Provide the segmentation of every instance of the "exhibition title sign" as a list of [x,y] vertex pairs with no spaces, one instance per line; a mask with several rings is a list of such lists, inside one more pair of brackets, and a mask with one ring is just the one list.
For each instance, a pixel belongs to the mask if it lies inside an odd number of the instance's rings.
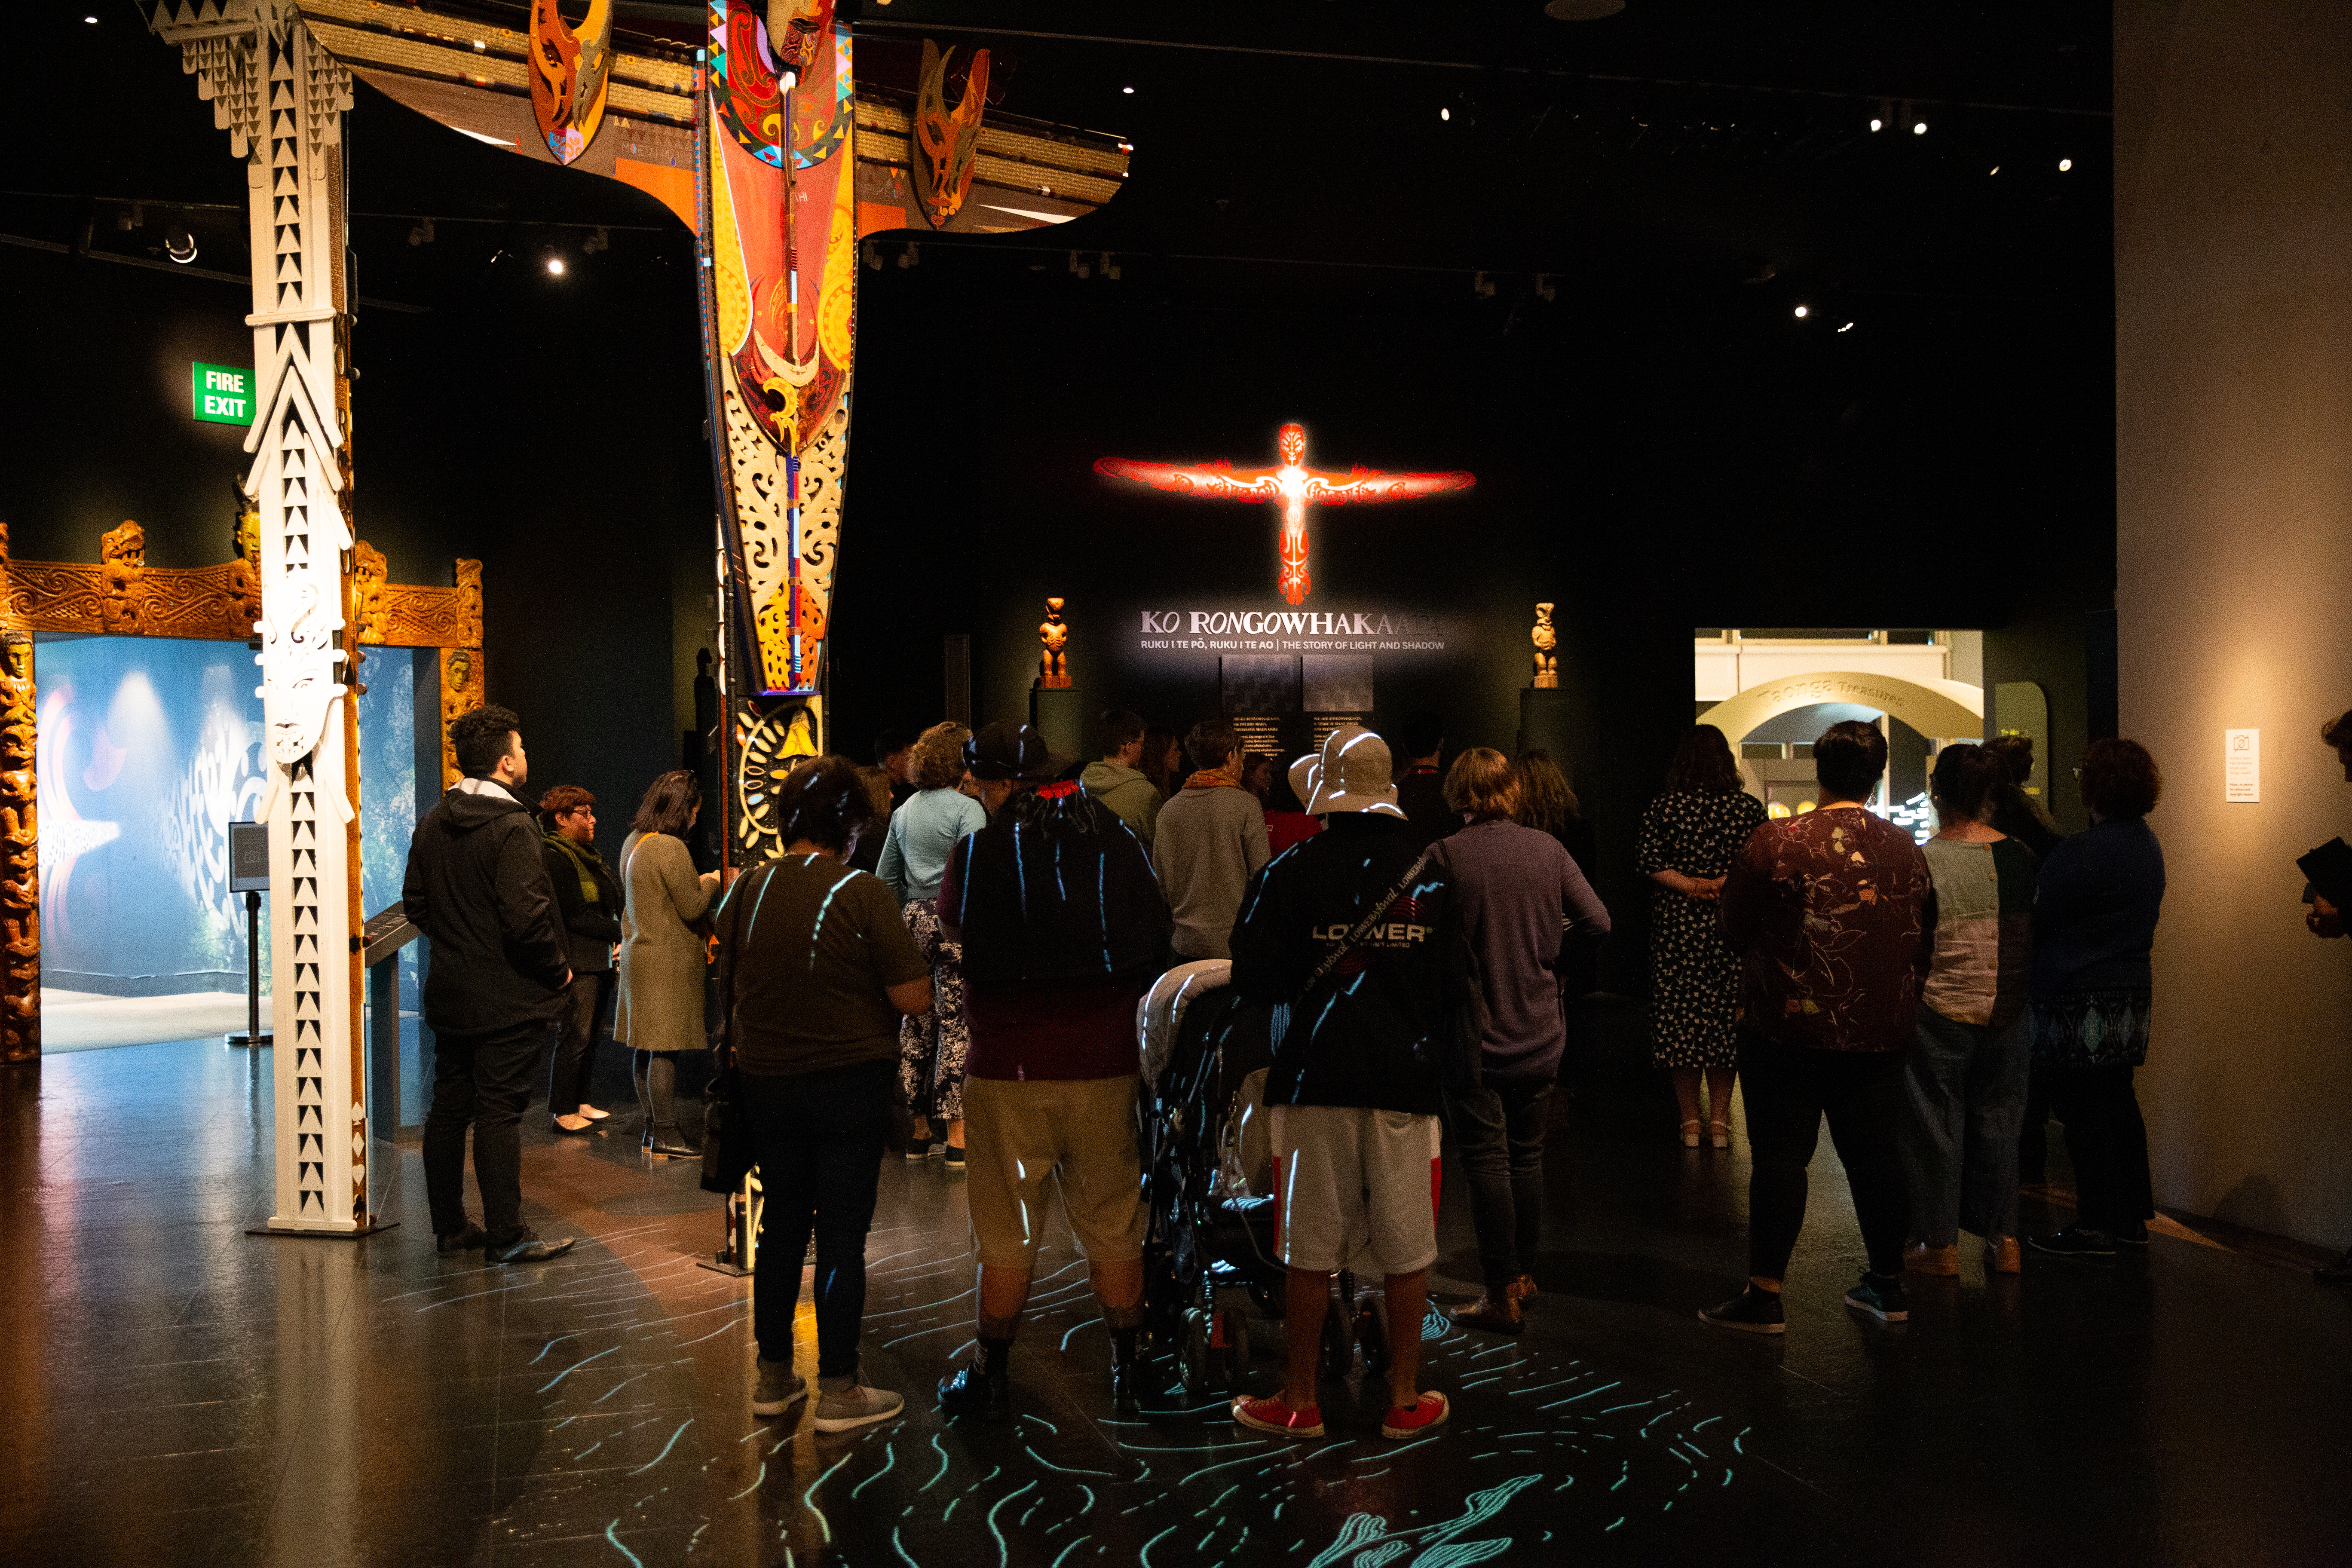
[[1323,611],[1171,608],[1141,610],[1137,648],[1143,652],[1305,653],[1443,652],[1446,647],[1443,625],[1436,615],[1402,610]]

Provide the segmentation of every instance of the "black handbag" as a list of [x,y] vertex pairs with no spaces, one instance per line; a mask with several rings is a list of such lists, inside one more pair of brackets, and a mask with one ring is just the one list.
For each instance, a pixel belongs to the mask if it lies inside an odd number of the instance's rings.
[[755,1142],[742,1093],[741,1076],[733,1059],[732,1035],[734,1003],[731,954],[723,945],[718,953],[718,1024],[711,1047],[715,1065],[705,1089],[705,1117],[700,1187],[707,1192],[724,1194],[739,1192],[757,1162]]
[[722,1065],[712,1074],[705,1091],[706,1110],[702,1150],[701,1189],[722,1195],[739,1191],[756,1162],[755,1148],[741,1095],[740,1076],[721,1047]]

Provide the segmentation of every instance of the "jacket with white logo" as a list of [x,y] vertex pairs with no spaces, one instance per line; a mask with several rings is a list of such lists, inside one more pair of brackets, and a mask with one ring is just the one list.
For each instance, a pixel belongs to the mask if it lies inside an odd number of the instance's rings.
[[1273,1061],[1264,1102],[1367,1108],[1436,1115],[1454,1050],[1452,1009],[1474,995],[1467,954],[1443,867],[1433,858],[1391,902],[1369,936],[1302,995],[1299,988],[1370,909],[1372,902],[1396,889],[1419,852],[1416,836],[1402,818],[1378,814],[1333,814],[1323,831],[1273,859],[1250,881],[1233,936],[1232,987],[1243,998],[1272,1005]]

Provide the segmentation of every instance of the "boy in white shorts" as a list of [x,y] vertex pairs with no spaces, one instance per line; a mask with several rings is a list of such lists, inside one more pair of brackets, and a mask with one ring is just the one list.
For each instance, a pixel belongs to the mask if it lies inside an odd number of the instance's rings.
[[1327,816],[1326,829],[1268,865],[1250,883],[1232,940],[1234,989],[1254,1001],[1276,1004],[1274,1059],[1265,1094],[1275,1147],[1286,1292],[1287,1370],[1283,1393],[1269,1398],[1235,1397],[1234,1419],[1247,1427],[1300,1438],[1324,1436],[1318,1390],[1321,1334],[1334,1271],[1368,1258],[1383,1274],[1390,1342],[1391,1405],[1381,1422],[1384,1437],[1411,1438],[1445,1421],[1451,1408],[1444,1394],[1419,1390],[1417,1375],[1427,1270],[1436,1258],[1433,1171],[1447,1039],[1446,1007],[1467,989],[1445,878],[1423,856],[1397,805],[1389,749],[1373,732],[1350,725],[1327,739],[1308,810]]

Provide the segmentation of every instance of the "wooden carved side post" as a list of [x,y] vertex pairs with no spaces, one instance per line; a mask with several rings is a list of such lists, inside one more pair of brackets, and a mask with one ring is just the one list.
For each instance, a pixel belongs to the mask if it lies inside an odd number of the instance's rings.
[[441,749],[444,789],[454,786],[462,776],[448,733],[448,724],[488,700],[482,651],[482,570],[480,561],[460,560],[456,563],[457,598],[457,646],[444,646],[440,651]]
[[1534,653],[1533,688],[1539,689],[1557,689],[1559,683],[1556,652],[1557,634],[1552,618],[1554,603],[1540,602],[1536,605],[1536,621],[1531,632]]
[[[32,640],[28,632],[8,630],[0,643],[0,1063],[38,1063],[40,1053],[40,967],[36,762],[36,697]],[[0,530],[0,552],[5,552],[5,530]]]

